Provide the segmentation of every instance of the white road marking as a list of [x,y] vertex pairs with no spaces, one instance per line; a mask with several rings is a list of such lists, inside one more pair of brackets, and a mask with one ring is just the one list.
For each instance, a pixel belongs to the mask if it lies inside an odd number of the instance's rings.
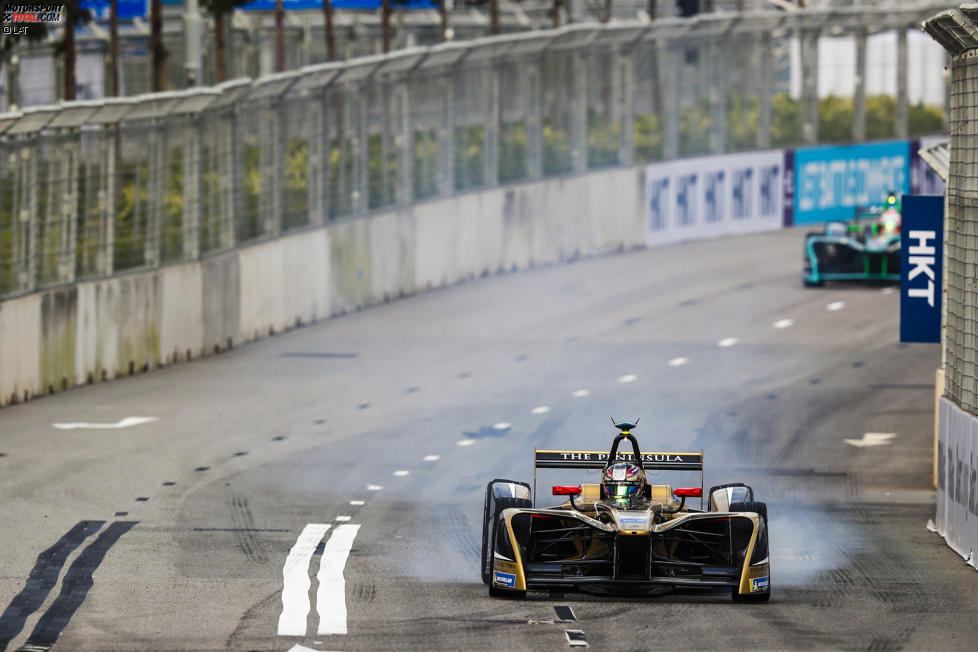
[[351,516],[347,515],[340,515],[335,518],[336,521],[341,522],[347,522],[351,520]]
[[534,408],[530,411],[534,414],[544,414],[550,411],[550,408],[547,406],[539,406]]
[[688,363],[688,359],[684,357],[678,357],[668,361],[669,366],[680,366],[684,365]]
[[499,422],[493,425],[493,429],[498,430],[507,430],[511,428],[511,424],[507,422]]
[[589,647],[584,634],[583,630],[564,630],[564,632],[570,647],[576,647],[587,648]]
[[618,378],[617,381],[620,383],[629,383],[633,382],[637,379],[637,375],[633,374],[627,374]]
[[351,506],[361,506],[365,504],[365,501],[361,500],[351,500],[350,503]]
[[[320,651],[299,644],[296,644],[291,648],[286,652],[318,652]],[[320,644],[323,642],[316,642],[316,644]],[[323,652],[328,652],[327,650]]]
[[476,441],[473,439],[462,439],[457,442],[457,446],[459,446],[464,447],[473,445]]
[[318,634],[347,634],[347,615],[345,589],[344,568],[360,525],[356,524],[345,524],[337,527],[325,546],[318,575],[319,587],[317,594],[317,609],[320,618]]
[[572,392],[572,396],[576,398],[580,398],[587,397],[590,392],[586,389],[579,389]]
[[792,319],[781,319],[783,320],[776,321],[772,326],[777,329],[782,329],[787,328],[795,324]]
[[896,292],[896,288],[892,286],[888,286],[883,288],[882,289],[882,294],[888,295]]
[[897,436],[896,433],[872,433],[866,432],[861,440],[851,439],[844,439],[843,441],[848,444],[855,447],[867,447],[887,445],[891,443],[891,440]]
[[428,462],[434,462],[439,460],[441,456],[437,455],[428,455],[423,458],[423,461]]
[[278,636],[306,636],[307,617],[310,609],[309,590],[311,583],[309,577],[309,565],[312,555],[332,524],[306,524],[288,555],[283,570],[283,589],[281,598],[283,607],[278,624]]
[[843,309],[846,305],[844,301],[837,301],[829,303],[825,306],[828,311],[837,311]]
[[64,430],[81,429],[120,429],[155,422],[159,420],[157,417],[146,417],[136,416],[134,417],[126,417],[116,423],[92,423],[82,422],[60,423],[52,423],[53,427]]
[[366,487],[368,491],[381,491],[383,488],[383,486],[372,484],[368,484],[367,487]]
[[735,338],[726,338],[719,341],[718,344],[719,347],[725,347],[723,348],[734,346],[739,341]]
[[399,477],[403,477],[409,475],[410,471],[408,470],[395,470],[393,473],[394,476]]

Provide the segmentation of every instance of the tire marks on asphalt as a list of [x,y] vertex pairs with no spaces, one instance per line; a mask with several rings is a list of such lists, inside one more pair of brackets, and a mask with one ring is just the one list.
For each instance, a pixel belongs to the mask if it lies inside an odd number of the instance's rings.
[[[20,649],[33,652],[49,650],[57,641],[63,631],[82,604],[94,584],[93,574],[100,566],[109,550],[139,522],[136,521],[114,521],[91,543],[85,547],[69,568],[62,582],[60,592],[46,612],[40,618],[27,641]],[[5,649],[11,640],[19,633],[30,614],[38,609],[56,582],[59,573],[71,552],[78,548],[84,540],[99,530],[105,521],[81,521],[53,546],[41,554],[23,590],[10,604],[0,620],[6,619],[0,639],[0,649]]]
[[81,521],[74,526],[52,546],[40,554],[21,592],[16,595],[0,617],[0,650],[5,650],[10,641],[21,632],[28,617],[41,606],[49,593],[56,584],[60,573],[69,555],[81,545],[85,539],[94,534],[104,525],[105,521]]

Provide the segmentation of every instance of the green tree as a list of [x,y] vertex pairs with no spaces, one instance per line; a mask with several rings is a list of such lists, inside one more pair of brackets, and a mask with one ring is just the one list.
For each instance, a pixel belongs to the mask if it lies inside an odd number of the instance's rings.
[[216,68],[216,81],[220,83],[226,81],[227,77],[226,55],[227,45],[227,20],[235,8],[246,4],[251,0],[201,0],[201,6],[210,12],[214,22],[214,28]]

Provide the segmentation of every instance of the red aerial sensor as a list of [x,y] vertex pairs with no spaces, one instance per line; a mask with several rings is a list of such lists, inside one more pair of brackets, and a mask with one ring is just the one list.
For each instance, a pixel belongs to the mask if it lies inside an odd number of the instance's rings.
[[562,486],[556,485],[552,487],[553,495],[579,495],[581,492],[581,488],[578,486]]
[[673,491],[674,495],[678,497],[702,497],[702,487],[693,487],[691,488],[678,488]]

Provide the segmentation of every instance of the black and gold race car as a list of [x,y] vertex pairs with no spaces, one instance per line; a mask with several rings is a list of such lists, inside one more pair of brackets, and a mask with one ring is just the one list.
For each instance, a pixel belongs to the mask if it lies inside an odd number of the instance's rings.
[[[553,487],[553,495],[568,496],[565,503],[549,508],[535,507],[528,483],[497,479],[488,484],[485,497],[482,546],[482,578],[493,597],[522,597],[529,590],[578,590],[600,593],[655,595],[676,589],[728,591],[735,601],[766,602],[771,594],[766,503],[755,501],[752,488],[740,482],[710,488],[707,507],[703,510],[703,453],[642,452],[631,431],[636,424],[621,421],[610,451],[535,450],[534,483],[537,469],[601,469],[601,483]],[[669,484],[649,484],[645,471],[700,471],[700,486],[674,489]],[[701,509],[689,508],[686,500],[698,496]],[[619,445],[627,440],[634,452],[619,452]]]

